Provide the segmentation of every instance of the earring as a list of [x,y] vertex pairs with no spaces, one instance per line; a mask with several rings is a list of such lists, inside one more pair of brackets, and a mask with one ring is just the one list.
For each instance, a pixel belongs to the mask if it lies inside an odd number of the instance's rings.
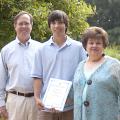
[[105,55],[103,52],[102,56],[104,57]]
[[86,56],[88,57],[89,56],[87,52]]

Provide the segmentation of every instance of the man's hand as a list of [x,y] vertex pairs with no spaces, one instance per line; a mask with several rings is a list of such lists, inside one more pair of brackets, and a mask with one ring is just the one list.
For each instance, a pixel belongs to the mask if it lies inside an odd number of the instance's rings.
[[3,107],[0,107],[0,116],[6,119],[8,118],[8,113],[5,106],[1,106]]

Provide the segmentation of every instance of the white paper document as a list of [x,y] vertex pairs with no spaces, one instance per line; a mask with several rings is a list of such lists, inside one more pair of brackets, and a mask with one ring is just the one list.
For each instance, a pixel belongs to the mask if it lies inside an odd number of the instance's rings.
[[43,98],[43,103],[46,109],[47,108],[55,108],[56,110],[63,111],[64,106],[68,95],[71,87],[72,86],[72,82],[70,81],[58,79],[52,78],[50,78],[50,81],[49,81],[47,89],[45,94]]

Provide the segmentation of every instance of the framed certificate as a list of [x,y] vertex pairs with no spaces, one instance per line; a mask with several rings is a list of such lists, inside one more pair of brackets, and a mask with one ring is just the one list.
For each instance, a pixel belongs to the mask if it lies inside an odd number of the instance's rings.
[[43,98],[43,103],[46,109],[47,108],[55,108],[56,110],[63,111],[65,103],[71,87],[72,86],[72,82],[70,81],[60,79],[50,78],[50,81],[49,81],[47,89]]

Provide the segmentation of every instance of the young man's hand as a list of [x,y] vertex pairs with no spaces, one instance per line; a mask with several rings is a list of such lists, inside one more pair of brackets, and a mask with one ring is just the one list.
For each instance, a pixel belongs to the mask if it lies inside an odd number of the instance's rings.
[[39,110],[44,110],[44,106],[42,102],[39,98],[35,98],[35,101],[37,106]]

